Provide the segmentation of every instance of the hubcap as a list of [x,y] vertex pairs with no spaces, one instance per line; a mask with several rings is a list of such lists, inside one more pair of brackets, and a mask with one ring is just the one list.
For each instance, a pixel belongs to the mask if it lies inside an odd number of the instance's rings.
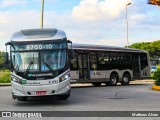
[[116,84],[116,78],[115,77],[111,79],[112,84]]
[[128,82],[128,77],[125,77],[123,78],[124,82]]

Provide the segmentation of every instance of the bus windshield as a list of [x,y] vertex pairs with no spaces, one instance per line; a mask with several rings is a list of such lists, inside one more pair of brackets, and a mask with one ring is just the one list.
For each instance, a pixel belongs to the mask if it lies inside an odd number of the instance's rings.
[[39,56],[38,52],[13,52],[12,55],[12,61],[14,68],[16,71],[20,71],[23,72],[27,70],[31,62],[33,62],[33,64],[29,67],[30,71],[34,71],[35,72],[41,70],[42,72],[46,71],[50,71],[51,70],[47,67],[49,66],[54,70],[61,69],[65,67],[66,61],[66,50],[55,50],[53,51],[41,51]]
[[14,45],[14,49],[12,46],[11,51],[13,68],[17,71],[22,72],[24,72],[28,70],[31,72],[47,72],[64,68],[66,64],[67,58],[66,44],[64,41],[63,43],[53,44],[54,43],[44,44],[20,44]]
[[65,67],[66,61],[66,50],[57,50],[53,51],[45,51],[41,52],[41,71],[46,71],[50,70],[49,67],[51,67],[51,69],[55,70],[60,69]]
[[30,67],[30,71],[38,71],[39,69],[39,63],[38,52],[13,52],[12,55],[12,61],[14,68],[16,71],[20,71],[22,72],[26,71],[29,66],[32,61],[33,63]]

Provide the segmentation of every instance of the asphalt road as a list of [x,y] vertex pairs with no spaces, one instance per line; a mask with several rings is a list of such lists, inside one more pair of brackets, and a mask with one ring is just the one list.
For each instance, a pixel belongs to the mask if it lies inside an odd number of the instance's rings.
[[95,87],[91,85],[86,86],[74,87],[72,88],[72,92],[70,98],[66,100],[57,100],[53,98],[29,98],[29,100],[24,102],[15,100],[14,101],[11,97],[11,88],[10,86],[6,87],[0,87],[0,111],[38,111],[90,111],[159,111],[160,109],[160,91],[155,91],[151,90],[151,88],[152,84],[131,84],[133,85],[123,86],[107,86]]

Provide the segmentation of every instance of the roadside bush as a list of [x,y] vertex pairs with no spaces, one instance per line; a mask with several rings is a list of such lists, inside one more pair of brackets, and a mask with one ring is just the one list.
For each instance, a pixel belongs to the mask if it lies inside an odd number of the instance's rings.
[[154,74],[155,73],[152,73],[151,72],[150,76],[153,80]]
[[160,86],[160,68],[158,68],[157,71],[154,72],[153,79],[155,80],[155,84],[158,86]]
[[0,83],[10,83],[11,82],[10,77],[10,71],[8,70],[2,70],[4,71],[0,71]]

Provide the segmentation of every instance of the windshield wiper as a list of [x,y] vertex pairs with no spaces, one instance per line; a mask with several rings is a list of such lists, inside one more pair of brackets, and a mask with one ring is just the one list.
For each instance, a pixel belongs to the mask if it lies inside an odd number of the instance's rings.
[[43,63],[48,67],[51,72],[55,74],[55,72],[49,64],[44,61]]
[[18,72],[19,70],[19,68],[18,63],[15,68]]
[[28,73],[30,69],[33,64],[33,61],[31,61],[26,70],[24,74],[25,77]]

